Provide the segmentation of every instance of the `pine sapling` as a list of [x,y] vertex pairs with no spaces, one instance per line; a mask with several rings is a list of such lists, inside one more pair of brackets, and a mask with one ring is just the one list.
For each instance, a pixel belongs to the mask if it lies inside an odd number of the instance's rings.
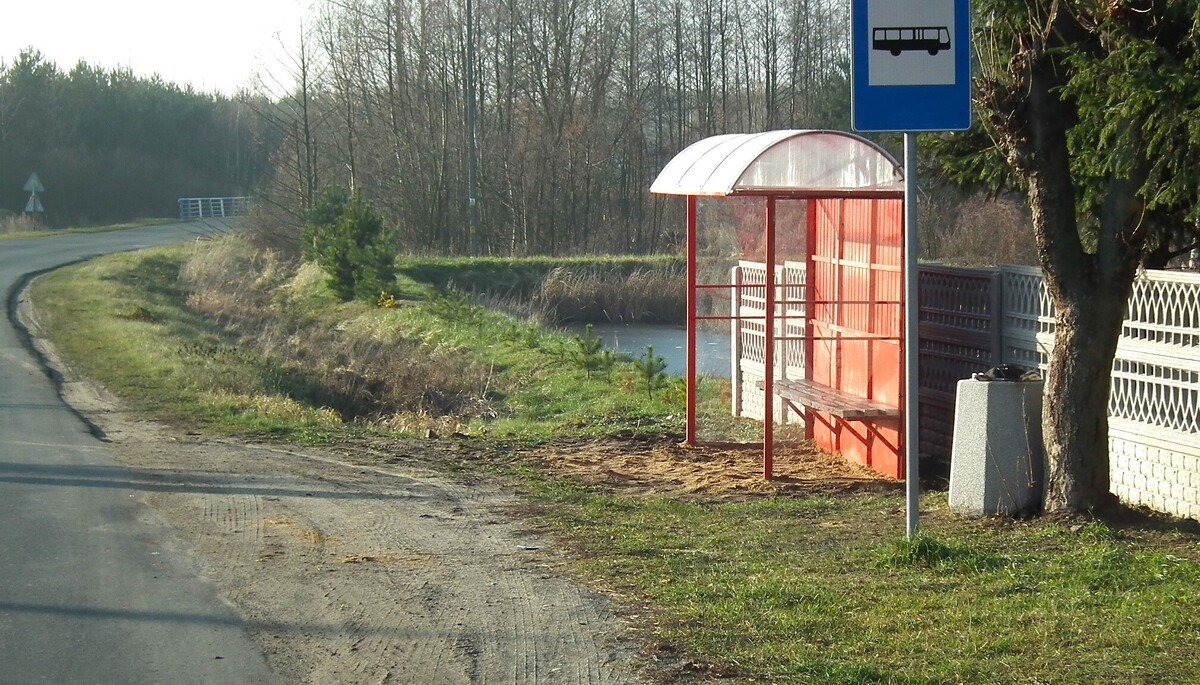
[[602,351],[600,359],[600,364],[599,369],[611,383],[613,370],[618,356],[608,349]]
[[645,382],[649,399],[653,399],[653,390],[657,389],[662,386],[665,380],[664,373],[667,365],[662,356],[654,354],[652,346],[648,345],[645,354],[634,362],[635,367]]
[[594,372],[604,369],[603,339],[593,334],[593,324],[587,324],[583,336],[575,336],[576,348],[573,352],[572,356],[574,360],[586,373],[589,380]]

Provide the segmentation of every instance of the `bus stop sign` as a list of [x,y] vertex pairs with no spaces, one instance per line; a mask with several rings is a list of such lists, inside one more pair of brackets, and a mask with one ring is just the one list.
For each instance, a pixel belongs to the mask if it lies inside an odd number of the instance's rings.
[[851,0],[853,129],[860,132],[907,132],[964,130],[970,127],[971,114],[970,85],[970,0]]

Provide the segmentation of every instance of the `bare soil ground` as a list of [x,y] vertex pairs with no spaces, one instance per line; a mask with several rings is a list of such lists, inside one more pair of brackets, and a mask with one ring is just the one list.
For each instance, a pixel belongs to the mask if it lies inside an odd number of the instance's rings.
[[605,439],[582,443],[555,445],[530,450],[524,455],[540,464],[550,473],[570,476],[583,482],[628,495],[664,495],[723,500],[790,493],[829,494],[870,491],[878,492],[899,488],[899,484],[864,468],[806,445],[776,445],[774,477],[770,482],[763,478],[761,448],[757,446],[704,446],[691,448],[659,439]]

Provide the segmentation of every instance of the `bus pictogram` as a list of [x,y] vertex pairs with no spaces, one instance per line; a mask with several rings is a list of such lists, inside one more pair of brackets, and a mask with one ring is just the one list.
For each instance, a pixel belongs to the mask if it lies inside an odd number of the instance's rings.
[[948,27],[887,27],[875,28],[873,32],[872,49],[880,51],[888,51],[894,56],[898,56],[905,51],[927,51],[929,55],[934,56],[943,50],[949,50],[951,46],[951,41]]

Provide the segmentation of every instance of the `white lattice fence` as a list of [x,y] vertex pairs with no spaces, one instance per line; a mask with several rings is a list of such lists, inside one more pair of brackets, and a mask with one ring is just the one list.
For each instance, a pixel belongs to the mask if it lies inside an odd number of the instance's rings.
[[1001,358],[1003,362],[1045,369],[1053,342],[1055,321],[1053,304],[1045,287],[1041,269],[1037,267],[1006,266],[1000,269],[1002,280]]
[[[1109,406],[1111,479],[1113,492],[1127,503],[1142,505],[1173,515],[1200,519],[1200,308],[1200,274],[1154,271],[1141,274],[1135,282],[1114,364]],[[1020,267],[1004,268],[1004,360],[1045,368],[1054,342],[1054,313],[1039,270]]]
[[[765,324],[765,264],[743,261],[732,269],[731,283],[742,286],[731,294],[731,315],[745,318],[731,322],[732,355],[733,415],[760,420],[765,417],[762,391],[756,383],[765,379],[765,351],[766,347]],[[775,356],[776,378],[801,379],[804,373],[804,347],[800,339],[805,333],[805,307],[798,303],[803,299],[806,269],[802,262],[786,262],[775,267],[776,300],[787,304],[777,305]],[[799,421],[800,417],[776,402],[776,421]]]

